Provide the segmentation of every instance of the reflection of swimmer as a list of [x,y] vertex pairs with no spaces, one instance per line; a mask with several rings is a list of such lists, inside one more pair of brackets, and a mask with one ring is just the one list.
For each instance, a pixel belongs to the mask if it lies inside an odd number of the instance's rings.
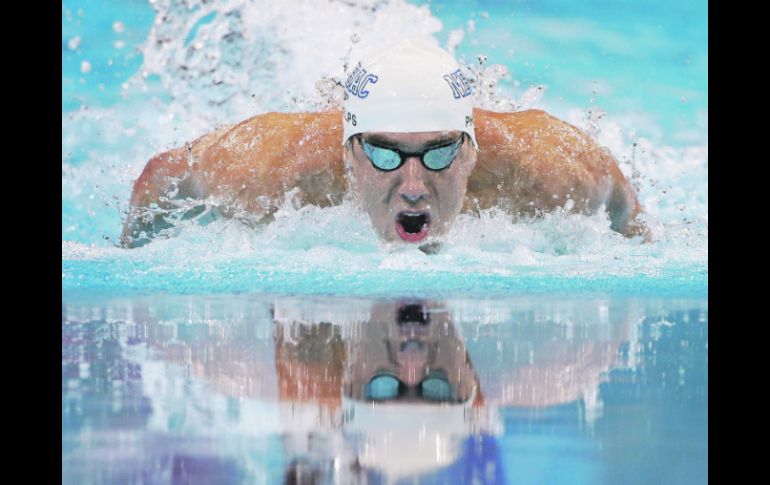
[[352,443],[357,466],[383,474],[392,480],[400,477],[431,474],[456,462],[463,452],[465,440],[472,434],[473,407],[483,403],[477,379],[464,344],[445,306],[429,302],[415,301],[401,304],[378,304],[373,308],[371,321],[356,330],[356,340],[352,341],[344,378],[343,407],[344,411],[343,432]]
[[[466,319],[457,320],[443,304],[417,301],[413,303],[359,303],[353,312],[350,304],[307,321],[307,315],[292,314],[282,308],[297,306],[297,302],[275,302],[273,311],[274,343],[258,336],[259,319],[241,322],[179,323],[156,321],[140,306],[133,310],[147,326],[147,344],[161,352],[164,360],[184,366],[223,394],[260,400],[317,404],[333,415],[341,408],[343,395],[352,399],[406,403],[419,399],[439,402],[465,402],[472,394],[474,406],[548,407],[574,401],[598,386],[601,374],[616,364],[619,345],[626,340],[634,317],[630,309],[611,313],[609,323],[598,325],[569,313],[525,313],[504,319],[505,327],[498,327],[487,337],[464,341],[458,330]],[[564,327],[553,320],[577,319],[581,334],[566,336]],[[311,306],[310,314],[320,312]]]
[[421,402],[440,404],[454,404],[469,403],[474,396],[481,403],[481,395],[477,391],[477,380],[463,343],[445,307],[417,302],[402,305],[378,304],[373,308],[371,321],[359,329],[360,335],[356,343],[351,342],[347,374],[345,380],[344,395],[357,401],[398,403]]
[[171,226],[181,207],[189,208],[181,218],[196,217],[204,208],[193,201],[218,200],[213,214],[236,215],[249,214],[250,221],[268,222],[288,191],[293,191],[293,204],[338,205],[351,188],[382,240],[424,243],[445,234],[459,213],[501,206],[514,216],[531,215],[561,207],[586,214],[607,208],[613,229],[630,237],[647,231],[635,218],[642,212],[633,189],[610,154],[579,129],[539,111],[496,113],[471,107],[471,88],[453,57],[436,47],[413,41],[403,41],[365,58],[355,67],[346,83],[345,112],[331,111],[319,113],[266,113],[200,137],[186,146],[153,156],[132,189],[131,208],[122,236],[123,245],[129,247],[143,244],[158,231]]
[[[281,398],[304,404],[319,403],[316,422],[324,426],[329,415],[339,416],[331,427],[340,431],[336,438],[299,432],[285,438],[288,455],[294,457],[286,471],[286,482],[295,483],[306,477],[334,477],[334,483],[376,483],[401,477],[443,474],[457,465],[463,469],[454,471],[470,478],[492,469],[498,457],[493,439],[485,435],[480,415],[483,402],[478,380],[462,339],[446,306],[440,303],[416,300],[405,302],[379,302],[372,305],[365,320],[349,324],[344,330],[324,323],[311,326],[280,323],[276,327],[276,356]],[[293,405],[286,427],[296,429],[294,422],[308,419]],[[342,334],[346,336],[341,349]],[[475,446],[468,445],[473,438]]]
[[[283,435],[287,464],[285,479],[293,484],[299,476],[341,476],[339,483],[355,483],[379,476],[412,476],[467,477],[469,483],[487,470],[495,471],[498,458],[494,437],[499,425],[495,418],[499,407],[542,408],[591,399],[591,391],[598,389],[600,377],[616,360],[619,343],[627,338],[627,323],[634,320],[627,311],[610,311],[606,325],[580,319],[570,332],[554,322],[575,320],[572,313],[527,312],[501,320],[506,326],[491,326],[466,342],[459,329],[469,322],[442,303],[416,300],[403,302],[349,303],[342,308],[301,307],[295,302],[276,302],[273,307],[274,353],[266,346],[265,331],[258,332],[248,324],[178,324],[151,324],[145,333],[151,346],[163,349],[164,358],[183,365],[197,379],[205,382],[220,393],[238,398],[240,421],[229,415],[213,419],[213,425],[249,432],[270,430]],[[255,404],[276,400],[282,403],[272,415]],[[195,424],[191,406],[182,422]],[[161,419],[163,427],[175,419]]]

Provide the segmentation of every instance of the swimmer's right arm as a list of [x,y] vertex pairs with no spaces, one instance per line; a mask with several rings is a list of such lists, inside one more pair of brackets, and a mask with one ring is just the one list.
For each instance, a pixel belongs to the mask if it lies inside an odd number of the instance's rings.
[[136,247],[148,242],[150,237],[170,225],[165,221],[164,212],[172,210],[171,201],[174,197],[181,199],[200,195],[192,185],[192,171],[187,163],[186,152],[185,148],[177,148],[156,155],[149,160],[133,186],[128,216],[124,224],[120,243],[124,247]]
[[[192,213],[201,206],[194,201],[202,201],[210,195],[210,189],[203,172],[206,149],[231,127],[225,127],[200,137],[192,142],[156,155],[149,160],[133,186],[128,215],[123,227],[120,241],[122,246],[128,248],[137,247],[147,243],[161,231],[173,226],[172,216],[185,217],[185,212]],[[190,210],[183,210],[186,205]]]
[[128,217],[124,225],[120,243],[125,247],[135,247],[144,244],[160,231],[173,225],[168,216],[180,206],[192,208],[195,201],[206,201],[225,214],[248,214],[258,221],[270,217],[282,202],[287,192],[293,193],[302,203],[323,206],[339,203],[346,187],[339,141],[342,135],[341,114],[337,111],[319,113],[265,113],[205,135],[186,145],[157,155],[150,159],[133,187]]

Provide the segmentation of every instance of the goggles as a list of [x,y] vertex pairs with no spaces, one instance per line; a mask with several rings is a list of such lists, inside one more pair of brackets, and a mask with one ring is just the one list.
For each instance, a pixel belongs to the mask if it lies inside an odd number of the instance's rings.
[[448,168],[457,156],[465,138],[465,133],[456,141],[451,143],[428,149],[421,152],[409,153],[393,148],[376,145],[368,142],[359,134],[357,136],[365,154],[370,160],[374,167],[382,171],[394,171],[401,167],[405,162],[408,157],[418,157],[426,169],[433,171],[440,171]]
[[364,399],[374,401],[389,401],[403,398],[416,397],[431,401],[442,402],[455,402],[460,401],[454,393],[448,380],[440,376],[429,376],[414,387],[410,387],[392,375],[386,374],[374,376],[365,387],[364,392]]

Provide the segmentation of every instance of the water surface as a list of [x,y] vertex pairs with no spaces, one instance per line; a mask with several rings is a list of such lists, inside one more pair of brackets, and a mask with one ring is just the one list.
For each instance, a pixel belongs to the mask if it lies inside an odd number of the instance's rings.
[[[668,483],[705,483],[707,474],[708,352],[708,306],[704,300],[584,296],[578,299],[526,298],[453,300],[279,297],[245,295],[206,297],[73,298],[62,308],[62,459],[64,483],[142,482],[147,483],[290,483],[313,476],[313,483],[390,483],[417,480],[430,483]],[[373,377],[384,374],[376,391],[366,387]],[[394,376],[402,381],[403,390],[388,387]]]

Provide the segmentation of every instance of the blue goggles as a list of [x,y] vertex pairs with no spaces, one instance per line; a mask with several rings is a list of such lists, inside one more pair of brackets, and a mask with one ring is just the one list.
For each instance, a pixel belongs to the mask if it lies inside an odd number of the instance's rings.
[[417,385],[413,387],[408,386],[394,376],[387,374],[374,376],[365,387],[364,392],[364,398],[373,401],[382,401],[395,400],[401,398],[415,397],[438,402],[454,402],[458,401],[447,379],[439,376],[429,376]]
[[421,152],[411,153],[404,152],[395,148],[381,146],[367,142],[362,136],[358,135],[359,140],[366,155],[370,160],[375,168],[384,171],[391,171],[396,170],[402,166],[408,157],[418,157],[426,169],[433,171],[440,171],[448,168],[457,156],[465,138],[464,133],[457,141],[425,150]]

